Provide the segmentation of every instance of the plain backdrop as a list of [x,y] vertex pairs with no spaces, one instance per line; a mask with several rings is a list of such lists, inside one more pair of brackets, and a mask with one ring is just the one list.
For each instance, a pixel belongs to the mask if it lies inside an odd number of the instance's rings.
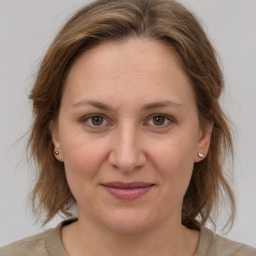
[[[0,242],[0,246],[33,234],[56,225],[60,219],[56,219],[43,228],[38,225],[33,225],[33,219],[27,200],[27,194],[31,187],[34,169],[26,161],[26,136],[31,120],[31,105],[27,96],[33,83],[38,66],[49,44],[58,30],[72,13],[88,1],[74,0],[0,0],[0,153]],[[234,187],[238,202],[237,218],[232,230],[224,236],[256,247],[256,170],[255,166],[256,154],[256,21],[256,0],[181,0],[185,5],[199,16],[217,51],[220,55],[226,82],[226,90],[222,98],[223,107],[234,123],[236,152],[235,159],[235,182]]]

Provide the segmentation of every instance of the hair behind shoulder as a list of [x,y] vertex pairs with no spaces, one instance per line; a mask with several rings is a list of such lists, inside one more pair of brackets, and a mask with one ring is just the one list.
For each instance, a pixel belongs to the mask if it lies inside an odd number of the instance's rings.
[[78,10],[67,22],[57,35],[48,50],[41,64],[30,98],[33,102],[33,111],[34,119],[28,144],[30,148],[31,154],[38,166],[38,174],[36,183],[32,193],[33,211],[39,216],[46,212],[45,224],[57,214],[61,213],[68,217],[72,214],[71,207],[75,204],[75,200],[68,186],[64,169],[64,165],[56,160],[53,153],[54,149],[51,137],[50,128],[51,123],[57,118],[62,94],[67,74],[74,61],[80,54],[88,49],[106,41],[117,40],[124,40],[130,37],[143,37],[163,42],[173,48],[179,55],[185,70],[192,82],[200,120],[203,126],[205,120],[211,120],[213,124],[211,142],[208,154],[204,160],[195,164],[190,184],[184,198],[182,214],[182,223],[190,228],[198,228],[199,224],[204,225],[208,220],[214,223],[213,213],[217,210],[220,203],[223,198],[227,201],[230,208],[229,223],[232,224],[235,214],[235,202],[233,194],[223,170],[223,163],[227,156],[233,153],[232,139],[228,122],[219,104],[219,98],[224,86],[222,74],[213,48],[200,24],[193,14],[175,0],[98,0]]

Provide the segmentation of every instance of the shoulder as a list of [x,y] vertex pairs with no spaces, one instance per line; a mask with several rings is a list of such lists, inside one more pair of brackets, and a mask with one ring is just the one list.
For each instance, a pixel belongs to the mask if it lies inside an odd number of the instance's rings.
[[63,226],[75,221],[77,219],[69,219],[71,220],[66,220],[62,222],[55,228],[49,229],[41,233],[18,241],[5,246],[0,248],[0,255],[3,256],[61,256],[67,256],[66,252],[63,246],[61,239],[61,229]]
[[46,241],[45,243],[46,238],[52,231],[52,229],[43,232],[39,234],[32,236],[26,238],[15,242],[0,248],[0,255],[3,256],[19,255],[20,256],[48,256],[47,250],[46,247]]
[[256,249],[247,245],[237,242],[232,241],[217,234],[202,226],[201,231],[201,235],[200,239],[199,246],[200,253],[195,255],[202,256],[219,256],[217,255],[226,256],[256,256]]
[[216,234],[213,234],[213,240],[212,244],[211,251],[215,251],[219,253],[224,256],[224,255],[241,256],[256,256],[256,249],[247,245],[237,242],[232,241],[226,238],[220,236]]

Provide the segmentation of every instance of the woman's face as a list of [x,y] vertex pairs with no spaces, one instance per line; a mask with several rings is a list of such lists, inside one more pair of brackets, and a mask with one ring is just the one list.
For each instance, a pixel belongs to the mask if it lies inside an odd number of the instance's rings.
[[183,197],[189,184],[192,173],[194,162],[200,161],[197,152],[207,153],[210,138],[211,128],[208,124],[203,130],[199,124],[197,109],[190,81],[183,70],[176,53],[159,42],[147,39],[133,39],[120,42],[110,42],[104,43],[82,54],[72,66],[67,78],[62,98],[58,120],[52,129],[52,133],[55,149],[61,153],[56,158],[64,162],[68,183],[77,203],[79,220],[87,220],[120,233],[139,232],[161,226],[180,225]]

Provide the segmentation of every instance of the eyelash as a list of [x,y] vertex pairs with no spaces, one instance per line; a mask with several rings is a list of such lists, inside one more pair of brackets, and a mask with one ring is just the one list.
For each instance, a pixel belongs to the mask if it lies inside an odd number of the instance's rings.
[[[154,114],[150,116],[148,121],[145,123],[149,123],[154,118],[159,117],[164,118],[164,123],[168,122],[168,124],[161,125],[157,125],[151,124],[154,126],[160,128],[164,128],[170,125],[170,123],[174,123],[175,122],[174,118],[173,118],[168,115],[163,114],[159,113],[158,114]],[[101,114],[90,114],[92,115],[88,115],[82,118],[82,122],[85,123],[87,123],[88,125],[86,126],[92,127],[90,128],[97,129],[101,128],[106,124],[100,125],[96,126],[98,125],[89,124],[88,123],[88,120],[92,119],[94,117],[98,117],[103,118],[103,122],[108,122],[105,116]],[[109,125],[107,124],[109,126],[111,125]]]

